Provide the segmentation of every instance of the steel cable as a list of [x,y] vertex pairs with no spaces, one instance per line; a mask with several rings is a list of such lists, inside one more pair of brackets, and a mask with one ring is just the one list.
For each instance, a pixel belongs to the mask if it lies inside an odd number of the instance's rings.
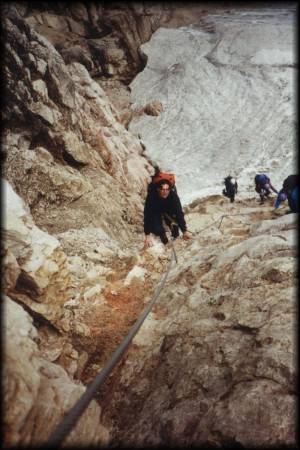
[[190,234],[194,235],[198,234],[202,232],[216,223],[220,221],[218,228],[220,228],[223,220],[223,218],[228,217],[244,215],[248,215],[252,213],[237,213],[235,214],[226,214],[221,216],[217,219],[198,231],[194,232],[190,232]]
[[115,351],[106,365],[90,384],[84,393],[76,403],[70,410],[61,423],[57,427],[51,435],[46,444],[47,448],[56,448],[60,445],[76,424],[80,417],[87,407],[95,395],[100,386],[105,380],[117,363],[118,363],[149,313],[164,286],[173,263],[174,258],[177,264],[177,258],[173,244],[172,248],[173,252],[169,265],[165,274],[153,295],[151,300],[119,346]]

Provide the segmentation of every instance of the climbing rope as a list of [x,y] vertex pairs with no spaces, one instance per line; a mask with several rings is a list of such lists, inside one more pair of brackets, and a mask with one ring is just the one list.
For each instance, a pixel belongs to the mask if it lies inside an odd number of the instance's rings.
[[174,243],[172,241],[172,256],[168,267],[160,283],[157,287],[150,301],[127,335],[115,351],[106,365],[97,375],[93,381],[88,386],[86,390],[62,421],[57,427],[51,435],[47,443],[47,448],[57,448],[63,441],[73,428],[95,395],[101,385],[121,358],[144,321],[151,310],[153,306],[164,286],[168,276],[174,260],[174,258],[177,264],[177,258],[174,247]]
[[235,214],[225,214],[221,216],[217,219],[198,231],[194,232],[189,232],[193,235],[197,235],[202,232],[208,228],[209,228],[220,221],[220,223],[218,227],[218,229],[220,229],[222,222],[225,217],[239,216],[244,215],[249,215],[249,213],[237,213]]
[[227,214],[220,216],[222,217],[217,220],[217,221],[221,219],[220,224],[219,223],[218,229],[220,229],[222,222],[224,218],[229,217],[236,216],[249,215],[249,213],[237,213],[235,214]]

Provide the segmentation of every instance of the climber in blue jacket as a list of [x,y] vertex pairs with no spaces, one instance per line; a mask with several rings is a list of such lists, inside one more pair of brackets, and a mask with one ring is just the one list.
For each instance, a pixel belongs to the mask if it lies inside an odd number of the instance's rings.
[[295,213],[299,212],[299,175],[290,175],[285,179],[283,183],[283,188],[279,192],[276,201],[274,205],[275,210],[279,208],[280,204],[288,199],[288,204],[291,212]]
[[261,199],[261,203],[263,203],[265,198],[268,198],[271,193],[271,190],[277,194],[278,194],[278,192],[273,186],[271,183],[270,179],[267,175],[263,174],[257,174],[254,179],[255,185],[255,191],[259,194]]

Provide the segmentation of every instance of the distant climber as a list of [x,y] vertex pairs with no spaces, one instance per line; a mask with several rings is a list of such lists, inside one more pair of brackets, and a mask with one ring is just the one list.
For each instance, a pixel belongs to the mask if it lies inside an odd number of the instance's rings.
[[281,203],[287,200],[290,210],[289,212],[298,213],[299,211],[299,175],[290,175],[284,180],[282,189],[279,192],[273,208],[278,209]]
[[260,195],[261,203],[263,203],[266,198],[268,198],[271,193],[271,190],[277,194],[278,194],[278,192],[273,186],[271,183],[270,179],[267,175],[263,174],[257,174],[254,179],[255,185],[255,191]]
[[158,175],[159,170],[156,170],[148,189],[148,193],[145,201],[144,212],[144,234],[145,232],[144,248],[147,248],[152,245],[150,236],[151,232],[155,235],[160,237],[161,242],[165,245],[168,243],[168,239],[164,225],[164,222],[171,230],[171,235],[175,240],[179,235],[179,228],[183,234],[183,239],[187,240],[191,238],[188,232],[180,200],[174,186],[170,180],[166,179],[161,179],[157,182],[153,182]]
[[229,198],[230,198],[230,202],[234,202],[235,196],[237,193],[238,189],[238,185],[236,179],[229,175],[224,179],[225,189],[222,190],[223,195]]

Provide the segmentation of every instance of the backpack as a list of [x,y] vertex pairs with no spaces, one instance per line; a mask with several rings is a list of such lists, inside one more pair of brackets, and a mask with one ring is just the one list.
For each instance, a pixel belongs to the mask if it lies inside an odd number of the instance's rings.
[[284,180],[283,185],[283,189],[285,193],[289,193],[291,191],[297,186],[299,185],[299,175],[290,175]]
[[255,184],[259,185],[263,185],[269,182],[270,181],[268,177],[264,174],[259,174],[255,176]]
[[162,180],[166,180],[170,182],[172,188],[176,187],[175,186],[175,175],[170,173],[163,172],[159,172],[152,177],[152,183],[156,184],[160,182]]
[[152,176],[152,180],[150,184],[148,186],[148,192],[155,190],[155,187],[156,189],[158,183],[162,180],[167,180],[171,185],[171,190],[174,190],[176,193],[175,179],[175,175],[173,174],[159,171]]
[[235,188],[236,183],[236,179],[231,176],[226,176],[228,177],[224,178],[224,183],[227,189],[232,187],[233,185]]

